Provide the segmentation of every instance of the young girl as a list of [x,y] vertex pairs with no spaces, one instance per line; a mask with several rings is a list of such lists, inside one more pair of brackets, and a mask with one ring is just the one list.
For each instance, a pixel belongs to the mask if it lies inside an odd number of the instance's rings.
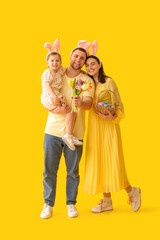
[[[99,96],[99,101],[102,102],[106,101],[110,104],[115,105],[116,100],[116,112],[113,116],[108,110],[108,115],[104,115],[98,112],[94,107],[89,111],[88,126],[87,138],[86,142],[85,171],[85,177],[84,190],[86,193],[93,194],[103,192],[104,197],[100,204],[92,208],[92,212],[97,213],[113,209],[111,197],[111,192],[115,192],[120,190],[125,189],[129,197],[130,202],[132,206],[133,211],[137,211],[140,207],[141,201],[141,192],[140,188],[131,187],[131,186],[128,180],[125,168],[123,153],[119,123],[124,116],[124,111],[122,102],[115,82],[111,78],[107,77],[104,73],[102,64],[98,57],[92,55],[87,58],[86,63],[86,70],[90,77],[94,79],[96,88],[95,92],[95,96],[94,103],[97,96]],[[96,54],[96,49],[93,53]],[[114,94],[110,93],[113,92]]]
[[[43,46],[49,50],[49,52],[47,56],[47,64],[49,68],[50,69],[46,69],[42,75],[42,90],[41,101],[44,107],[49,110],[51,111],[55,109],[58,105],[60,105],[64,104],[65,100],[64,96],[60,93],[60,90],[62,86],[62,77],[66,69],[63,68],[61,64],[62,63],[61,56],[59,53],[60,45],[59,39],[56,39],[55,43],[54,41],[54,47],[56,51],[52,51],[52,45],[49,43],[47,43]],[[76,117],[76,113],[72,112],[74,113],[68,113],[66,116],[66,133],[62,138],[69,148],[74,151],[75,150],[75,146],[73,145],[83,145],[83,142],[78,140],[77,138],[73,137],[73,130]]]

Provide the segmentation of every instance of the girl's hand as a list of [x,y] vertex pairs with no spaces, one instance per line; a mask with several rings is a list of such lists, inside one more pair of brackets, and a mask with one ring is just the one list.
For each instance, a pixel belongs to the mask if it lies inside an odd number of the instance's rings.
[[60,101],[58,97],[57,96],[53,96],[52,98],[51,96],[51,100],[53,104],[54,105],[59,105],[60,103]]

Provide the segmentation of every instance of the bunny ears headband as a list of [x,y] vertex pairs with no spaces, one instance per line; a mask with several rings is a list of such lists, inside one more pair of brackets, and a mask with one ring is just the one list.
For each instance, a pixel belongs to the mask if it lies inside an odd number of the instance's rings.
[[73,51],[80,47],[85,49],[88,57],[90,54],[89,53],[89,49],[92,45],[92,55],[93,55],[98,58],[101,63],[100,59],[96,56],[96,55],[98,48],[98,44],[97,40],[94,40],[92,44],[87,42],[86,40],[80,40],[78,43],[78,47],[74,48],[72,52],[71,51],[71,55]]
[[84,47],[85,51],[86,49],[87,55],[87,56],[91,55],[89,53],[89,49],[92,45],[92,55],[96,55],[98,47],[97,39],[96,41],[95,39],[91,45],[91,43],[87,43],[87,41],[86,40],[82,40],[78,42],[78,47]]
[[[53,46],[52,48],[52,44],[50,43],[46,43],[44,44],[44,48],[48,49],[49,51],[50,52],[46,55],[48,56],[48,54],[50,54],[52,52],[58,53],[60,56],[59,52],[60,48],[60,42],[58,38],[57,38],[53,44]],[[55,51],[53,51],[53,49],[54,47]]]
[[[99,58],[96,55],[98,49],[98,45],[97,40],[94,40],[92,44],[91,43],[87,43],[87,41],[85,40],[80,40],[78,43],[78,47],[74,48],[71,53],[72,56],[73,51],[80,47],[85,49],[85,50],[87,54],[87,56],[91,55],[89,53],[89,49],[92,45],[92,55],[93,55],[98,58],[100,62],[101,62]],[[52,52],[58,53],[61,56],[59,53],[60,47],[60,42],[58,38],[57,38],[53,44],[53,46],[52,48],[52,44],[50,43],[46,43],[45,42],[44,47],[49,50],[49,52],[47,55],[48,57],[48,54],[50,54]],[[53,47],[54,47],[55,51],[53,51]]]

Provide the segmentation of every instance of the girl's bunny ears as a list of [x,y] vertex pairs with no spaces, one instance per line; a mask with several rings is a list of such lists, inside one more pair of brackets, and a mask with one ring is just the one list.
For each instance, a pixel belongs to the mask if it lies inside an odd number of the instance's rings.
[[53,47],[54,47],[55,51],[55,52],[59,53],[60,47],[60,43],[59,39],[56,39],[54,43],[53,42],[53,46],[52,48],[52,44],[50,43],[46,43],[45,42],[44,47],[49,50],[49,53],[53,51]]

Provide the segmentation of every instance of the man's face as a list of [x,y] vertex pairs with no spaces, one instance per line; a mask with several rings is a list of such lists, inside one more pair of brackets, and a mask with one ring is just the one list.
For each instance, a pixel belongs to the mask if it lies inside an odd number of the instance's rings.
[[85,62],[86,58],[86,56],[85,52],[82,51],[77,49],[78,50],[75,50],[72,54],[70,58],[70,63],[71,67],[75,70],[80,70],[83,66]]

